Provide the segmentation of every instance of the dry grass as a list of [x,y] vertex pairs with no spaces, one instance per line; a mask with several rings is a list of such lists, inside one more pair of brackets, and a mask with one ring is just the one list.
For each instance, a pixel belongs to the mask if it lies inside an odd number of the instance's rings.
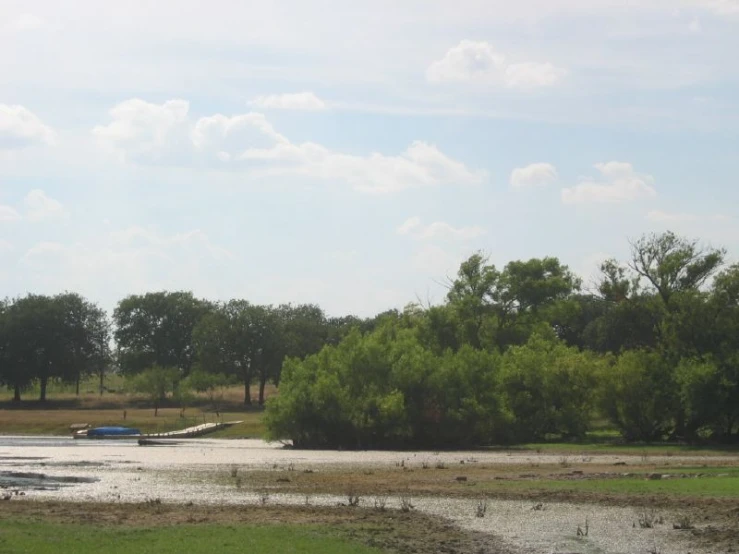
[[241,420],[245,422],[213,435],[215,437],[261,437],[263,433],[262,412],[223,412],[219,417],[214,413],[197,408],[190,408],[184,411],[185,417],[180,417],[180,408],[161,408],[155,418],[153,409],[132,408],[126,409],[37,409],[0,409],[0,428],[4,434],[36,434],[65,435],[70,434],[70,425],[84,423],[91,426],[120,425],[138,428],[143,432],[162,432],[199,424],[204,422]]

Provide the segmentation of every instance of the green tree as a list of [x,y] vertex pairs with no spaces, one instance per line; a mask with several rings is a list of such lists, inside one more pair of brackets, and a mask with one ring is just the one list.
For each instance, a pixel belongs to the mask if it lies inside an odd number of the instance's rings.
[[205,393],[213,409],[216,413],[220,412],[221,406],[227,387],[233,383],[233,379],[222,373],[211,373],[195,368],[185,380],[188,389],[194,390],[200,393]]
[[603,413],[618,427],[625,439],[630,440],[654,441],[664,437],[673,430],[675,423],[674,417],[678,393],[673,371],[669,363],[657,352],[645,350],[634,350],[625,352],[619,356],[613,366],[602,372],[600,381],[601,385],[600,396]]
[[251,385],[256,378],[259,383],[259,400],[260,406],[264,401],[264,391],[266,382],[270,379],[276,379],[283,360],[286,347],[282,340],[282,324],[277,313],[270,307],[254,305],[242,300],[233,300],[220,306],[202,319],[194,331],[193,339],[200,368],[208,373],[221,373],[237,377],[244,387],[244,405],[251,405]]
[[120,301],[113,315],[115,327],[114,335],[118,350],[119,363],[123,372],[134,374],[154,365],[177,368],[184,377],[189,373],[194,361],[194,349],[192,339],[193,330],[202,317],[213,309],[209,302],[196,298],[189,292],[157,292],[140,295],[131,295]]
[[511,423],[512,435],[516,441],[541,440],[550,434],[571,437],[582,437],[586,431],[592,417],[597,379],[598,362],[595,357],[567,346],[554,337],[551,330],[534,333],[524,345],[512,347],[503,355],[500,378],[503,401],[512,419]]
[[667,306],[674,293],[689,290],[696,290],[715,274],[723,263],[726,253],[725,249],[718,249],[701,246],[697,240],[691,240],[680,237],[669,231],[662,234],[646,235],[631,243],[631,255],[630,268],[640,277],[645,279]]
[[134,391],[138,392],[147,396],[153,405],[155,418],[158,414],[158,410],[169,393],[173,392],[175,388],[175,383],[180,379],[180,373],[178,368],[157,366],[155,365],[131,377],[131,385]]

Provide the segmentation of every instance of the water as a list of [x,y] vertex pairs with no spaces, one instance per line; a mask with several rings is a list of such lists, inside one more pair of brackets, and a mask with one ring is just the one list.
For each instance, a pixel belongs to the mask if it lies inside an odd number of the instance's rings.
[[[163,502],[196,502],[206,504],[240,504],[261,502],[256,491],[212,483],[206,475],[218,471],[226,473],[235,465],[244,470],[294,466],[296,470],[334,467],[364,469],[369,467],[420,466],[423,462],[453,465],[461,462],[492,464],[559,464],[562,456],[527,452],[382,452],[302,451],[254,440],[191,439],[164,446],[139,447],[136,441],[76,440],[64,437],[0,437],[0,486],[26,492],[26,498],[86,501],[138,502],[158,498]],[[412,498],[415,509],[447,518],[464,528],[496,534],[524,552],[543,554],[566,552],[601,554],[626,554],[649,551],[657,543],[661,552],[700,554],[700,550],[688,547],[683,534],[671,530],[671,524],[643,530],[634,526],[637,516],[635,509],[587,504],[546,503],[544,510],[533,510],[533,501],[489,500],[485,518],[475,517],[478,499]],[[705,458],[688,456],[650,457],[650,463],[697,464],[705,462]],[[306,496],[275,493],[270,496],[269,503],[304,504]],[[314,495],[308,500],[315,505],[335,505],[346,498],[330,495]],[[605,465],[627,460],[625,456],[597,456],[593,461]],[[589,528],[588,537],[576,537],[577,526],[584,528],[587,520]],[[400,498],[388,498],[387,508],[399,508]],[[734,460],[730,457],[712,457],[714,461]],[[373,498],[362,499],[365,506],[372,506]]]

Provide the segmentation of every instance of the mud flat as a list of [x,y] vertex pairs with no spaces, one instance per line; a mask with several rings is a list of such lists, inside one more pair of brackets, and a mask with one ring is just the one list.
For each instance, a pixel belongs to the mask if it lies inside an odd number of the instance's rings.
[[[699,456],[688,455],[643,457],[614,455],[573,457],[531,452],[363,452],[301,451],[253,440],[197,439],[164,446],[144,447],[119,441],[90,443],[68,439],[0,437],[0,475],[44,475],[41,480],[65,486],[34,487],[32,483],[9,483],[5,490],[23,490],[24,496],[12,499],[13,503],[37,504],[28,500],[131,506],[165,506],[174,511],[188,504],[241,510],[245,506],[273,509],[273,516],[285,521],[310,509],[352,514],[389,513],[400,517],[403,505],[413,513],[443,520],[475,537],[490,536],[496,552],[633,554],[637,552],[702,553],[729,552],[739,538],[730,531],[739,528],[739,498],[689,498],[657,496],[571,494],[566,487],[554,495],[535,488],[550,479],[607,479],[609,475],[653,472],[657,468],[692,468],[710,465],[729,471],[739,465],[738,456]],[[678,530],[672,527],[687,520],[694,529]],[[487,486],[501,483],[509,488],[495,489]],[[350,507],[352,496],[360,509]]]

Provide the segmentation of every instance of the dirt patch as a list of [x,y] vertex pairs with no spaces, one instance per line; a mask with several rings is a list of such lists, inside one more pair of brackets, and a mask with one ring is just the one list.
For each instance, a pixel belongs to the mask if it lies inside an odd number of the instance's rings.
[[103,526],[151,527],[184,524],[206,525],[211,524],[236,524],[263,525],[278,524],[327,526],[334,534],[392,553],[433,554],[512,554],[516,552],[496,538],[487,534],[461,530],[442,519],[415,512],[404,513],[397,511],[342,507],[298,506],[215,506],[168,504],[149,502],[129,504],[47,502],[19,500],[2,504],[2,518],[10,518],[58,523]]

